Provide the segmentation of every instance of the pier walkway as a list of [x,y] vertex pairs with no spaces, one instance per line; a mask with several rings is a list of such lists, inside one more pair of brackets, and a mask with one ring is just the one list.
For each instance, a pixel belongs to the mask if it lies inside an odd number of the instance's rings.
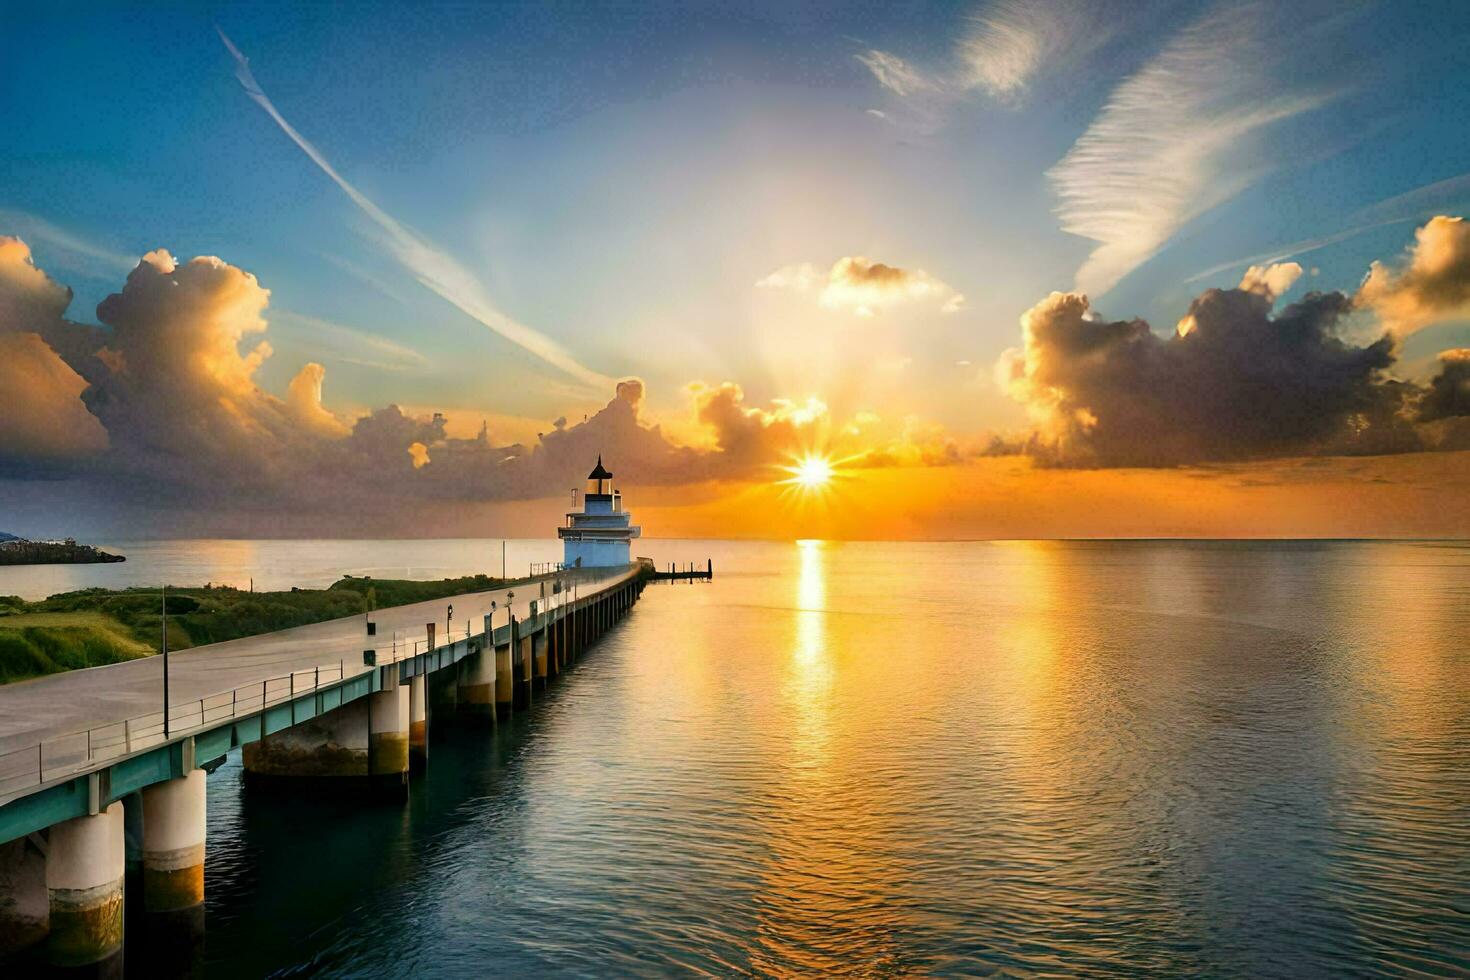
[[567,569],[496,590],[463,594],[169,653],[168,725],[163,712],[163,657],[155,656],[0,686],[0,956],[46,940],[47,963],[63,967],[114,961],[122,947],[123,864],[139,863],[146,910],[202,923],[205,774],[233,748],[242,748],[246,773],[287,787],[358,786],[400,798],[409,791],[410,772],[427,764],[429,724],[456,719],[486,726],[530,705],[533,696],[634,605],[652,569],[636,565]]

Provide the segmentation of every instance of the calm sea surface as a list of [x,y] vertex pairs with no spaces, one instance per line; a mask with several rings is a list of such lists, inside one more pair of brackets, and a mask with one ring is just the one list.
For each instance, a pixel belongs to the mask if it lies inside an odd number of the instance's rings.
[[[1196,973],[1217,976],[1465,975],[1470,969],[1470,545],[1431,543],[753,543],[644,541],[638,550],[662,561],[715,559],[714,584],[651,587],[628,617],[534,706],[496,734],[435,730],[429,770],[404,805],[267,797],[245,790],[237,757],[209,777],[207,969],[214,975],[469,976]],[[127,565],[0,571],[0,592],[41,593],[82,585],[156,581],[318,585],[346,572],[427,577],[500,568],[500,542],[123,542]],[[557,553],[551,541],[509,543],[510,570]]]

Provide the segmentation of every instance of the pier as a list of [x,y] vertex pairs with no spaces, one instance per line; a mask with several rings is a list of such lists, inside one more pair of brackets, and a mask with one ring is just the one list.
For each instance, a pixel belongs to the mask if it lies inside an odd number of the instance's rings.
[[206,777],[233,748],[241,749],[247,776],[287,792],[361,791],[366,806],[407,796],[415,773],[429,765],[430,732],[447,722],[466,729],[488,728],[521,711],[631,609],[651,577],[646,563],[566,569],[505,588],[419,603],[171,653],[168,666],[171,703],[162,709],[162,660],[157,656],[0,686],[0,959],[26,949],[41,962],[106,974],[120,970],[125,927],[140,902],[151,945],[192,948],[203,928]]
[[661,581],[712,581],[713,577],[712,559],[707,559],[705,567],[701,568],[692,563],[682,568],[671,562],[667,570],[652,570],[646,575],[650,580]]

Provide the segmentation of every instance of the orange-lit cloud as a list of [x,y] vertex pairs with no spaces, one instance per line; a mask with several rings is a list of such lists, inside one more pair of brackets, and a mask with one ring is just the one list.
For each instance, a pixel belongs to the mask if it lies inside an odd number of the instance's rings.
[[746,404],[744,391],[738,383],[726,382],[714,386],[695,381],[687,389],[693,401],[696,419],[710,431],[715,446],[730,458],[748,464],[768,463],[804,448],[809,448],[816,427],[827,428],[828,407],[813,396],[801,403],[781,399],[766,409]]
[[963,308],[965,297],[942,281],[921,270],[910,270],[874,261],[860,255],[839,258],[825,274],[809,263],[785,266],[755,283],[758,288],[788,290],[805,293],[815,290],[819,304],[825,308],[850,312],[860,317],[874,317],[886,307],[907,302],[928,302],[944,313],[953,313]]
[[1300,277],[1304,270],[1297,262],[1280,262],[1266,265],[1251,265],[1244,274],[1238,288],[1245,291],[1257,293],[1274,301],[1285,294]]
[[336,416],[322,406],[322,388],[326,370],[321,364],[313,362],[305,365],[289,383],[286,401],[289,415],[302,425],[328,436],[345,436],[349,430]]
[[[268,341],[270,292],[249,273],[215,257],[179,262],[162,249],[143,256],[121,289],[97,306],[101,329],[65,320],[70,293],[34,266],[22,242],[0,239],[0,352],[0,385],[23,406],[0,422],[0,452],[5,478],[68,475],[111,507],[148,509],[171,527],[235,533],[324,530],[347,534],[427,526],[427,514],[477,513],[476,507],[549,496],[579,484],[598,453],[643,488],[717,486],[755,495],[782,479],[791,459],[811,456],[833,462],[841,474],[823,508],[846,511],[878,492],[905,517],[872,524],[903,536],[928,536],[916,523],[930,507],[980,520],[971,499],[992,501],[996,527],[1006,526],[1000,487],[1039,494],[1046,464],[1094,466],[1170,464],[1343,451],[1470,447],[1465,389],[1470,355],[1449,351],[1427,386],[1389,379],[1393,342],[1357,347],[1336,336],[1334,326],[1353,303],[1341,294],[1313,294],[1276,314],[1273,301],[1300,273],[1294,265],[1251,269],[1238,289],[1208,291],[1188,311],[1192,329],[1168,338],[1155,336],[1142,321],[1105,322],[1077,294],[1053,294],[1024,317],[1025,345],[1008,363],[1003,380],[1033,413],[1037,429],[1011,442],[996,440],[983,455],[1025,451],[1034,458],[978,462],[965,437],[916,416],[838,415],[817,395],[756,401],[732,380],[687,386],[694,434],[683,444],[646,415],[647,386],[633,376],[613,383],[605,406],[575,425],[561,417],[521,439],[497,439],[489,426],[451,431],[444,415],[391,405],[366,412],[333,411],[326,371],[314,362],[301,366],[280,397],[260,388],[259,367],[273,355]],[[854,283],[912,281],[902,269],[866,262],[842,267],[837,278]],[[1048,498],[1113,486],[1059,472]],[[993,482],[970,497],[929,473],[939,469]]]
[[1458,217],[1436,216],[1416,231],[1415,242],[1409,249],[1404,262],[1395,268],[1375,260],[1356,297],[1358,303],[1375,311],[1388,329],[1398,336],[1406,335],[1429,325],[1450,319],[1470,317],[1470,224]]
[[80,396],[87,384],[45,339],[67,329],[63,317],[71,293],[34,265],[29,248],[19,239],[0,236],[0,393],[4,394],[4,408],[0,410],[0,472],[29,464],[36,467],[97,452],[107,447],[107,435],[100,422],[87,409]]

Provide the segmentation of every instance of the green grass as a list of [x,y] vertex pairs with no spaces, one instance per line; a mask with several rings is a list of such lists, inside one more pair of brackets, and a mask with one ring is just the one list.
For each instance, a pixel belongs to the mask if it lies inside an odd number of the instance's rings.
[[121,662],[148,655],[153,651],[108,625],[65,626],[61,625],[13,627],[0,625],[0,684],[73,669]]
[[[160,648],[161,599],[158,590],[122,590],[86,589],[29,603],[13,596],[0,596],[0,683],[149,655]],[[479,575],[433,581],[383,580],[347,577],[324,589],[295,589],[277,592],[249,592],[223,587],[168,589],[168,642],[172,651],[363,613],[374,608],[407,604],[499,587],[504,581]]]

